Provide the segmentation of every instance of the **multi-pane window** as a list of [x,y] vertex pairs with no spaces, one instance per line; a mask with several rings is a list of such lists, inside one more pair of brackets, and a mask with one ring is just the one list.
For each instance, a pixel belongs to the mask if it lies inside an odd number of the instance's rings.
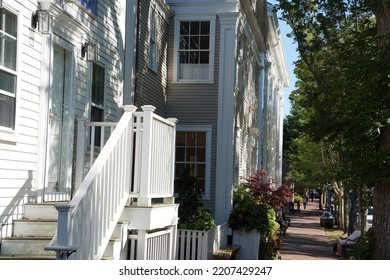
[[[94,63],[92,71],[92,82],[91,105],[91,116],[90,118],[92,122],[100,122],[104,121],[104,87],[105,71],[103,67],[98,65]],[[95,131],[95,137],[94,146],[100,146],[101,128],[97,127]]]
[[179,62],[178,69],[178,80],[210,80],[210,54],[211,48],[210,44],[211,38],[210,29],[210,21],[180,21],[179,26],[180,32],[179,39],[178,58]]
[[183,176],[188,176],[196,179],[196,184],[199,191],[205,196],[207,192],[209,181],[209,173],[208,171],[209,165],[210,140],[208,131],[177,131],[176,136],[176,154],[175,177],[175,189],[182,188],[184,187],[179,185],[189,181],[183,180]]
[[150,7],[149,18],[149,43],[148,58],[149,68],[153,70],[153,71],[157,71],[157,33],[158,35],[157,28],[157,13],[154,7]]
[[17,16],[4,8],[0,8],[0,82],[0,127],[5,127],[11,129],[15,129],[15,106],[17,79],[16,67],[17,55]]

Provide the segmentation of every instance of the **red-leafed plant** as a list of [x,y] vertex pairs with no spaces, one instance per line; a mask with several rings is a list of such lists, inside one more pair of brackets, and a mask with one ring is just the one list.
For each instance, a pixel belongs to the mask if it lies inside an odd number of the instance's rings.
[[245,183],[243,183],[250,191],[258,202],[262,204],[269,204],[272,208],[277,209],[284,206],[291,200],[292,196],[292,191],[288,185],[284,185],[277,187],[278,180],[273,179],[268,177],[267,171],[259,169],[255,173],[247,178]]

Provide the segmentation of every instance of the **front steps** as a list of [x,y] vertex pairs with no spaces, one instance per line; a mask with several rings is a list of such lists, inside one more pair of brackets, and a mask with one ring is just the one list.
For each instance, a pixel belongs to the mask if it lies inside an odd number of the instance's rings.
[[[43,249],[49,245],[57,230],[57,211],[54,206],[59,203],[40,203],[38,204],[26,204],[24,216],[22,219],[14,221],[13,233],[12,237],[2,238],[0,246],[0,259],[38,260],[55,260],[56,256],[54,251],[48,251]],[[119,222],[106,249],[102,259],[113,260],[126,259],[127,255],[127,234],[128,223],[124,222]]]

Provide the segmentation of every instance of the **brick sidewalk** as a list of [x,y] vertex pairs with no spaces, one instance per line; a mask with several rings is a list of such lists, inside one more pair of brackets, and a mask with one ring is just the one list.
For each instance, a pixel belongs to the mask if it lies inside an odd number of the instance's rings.
[[283,244],[280,250],[280,255],[282,260],[337,260],[338,258],[334,253],[328,237],[320,225],[320,217],[323,211],[318,210],[318,199],[313,202],[309,201],[306,209],[304,210],[302,204],[300,213],[288,214],[285,215],[291,218],[291,225],[287,231],[287,236],[283,236]]

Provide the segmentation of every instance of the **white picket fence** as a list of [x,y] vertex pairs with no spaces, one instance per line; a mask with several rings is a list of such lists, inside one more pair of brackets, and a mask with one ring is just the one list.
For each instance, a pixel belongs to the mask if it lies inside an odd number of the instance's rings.
[[[142,260],[170,260],[174,259],[174,252],[171,248],[176,248],[176,246],[172,246],[175,241],[176,243],[175,236],[176,227],[170,227],[170,228],[158,230],[157,231],[145,233],[146,232],[138,233],[133,233],[129,235],[129,260],[137,260],[140,255]],[[141,247],[146,249],[144,252],[139,252]],[[140,246],[144,242],[147,246]]]
[[213,259],[213,254],[221,247],[226,246],[227,242],[227,232],[228,228],[227,224],[222,224],[211,230],[207,231],[188,230],[178,229],[176,252],[176,259],[181,260],[209,260]]

